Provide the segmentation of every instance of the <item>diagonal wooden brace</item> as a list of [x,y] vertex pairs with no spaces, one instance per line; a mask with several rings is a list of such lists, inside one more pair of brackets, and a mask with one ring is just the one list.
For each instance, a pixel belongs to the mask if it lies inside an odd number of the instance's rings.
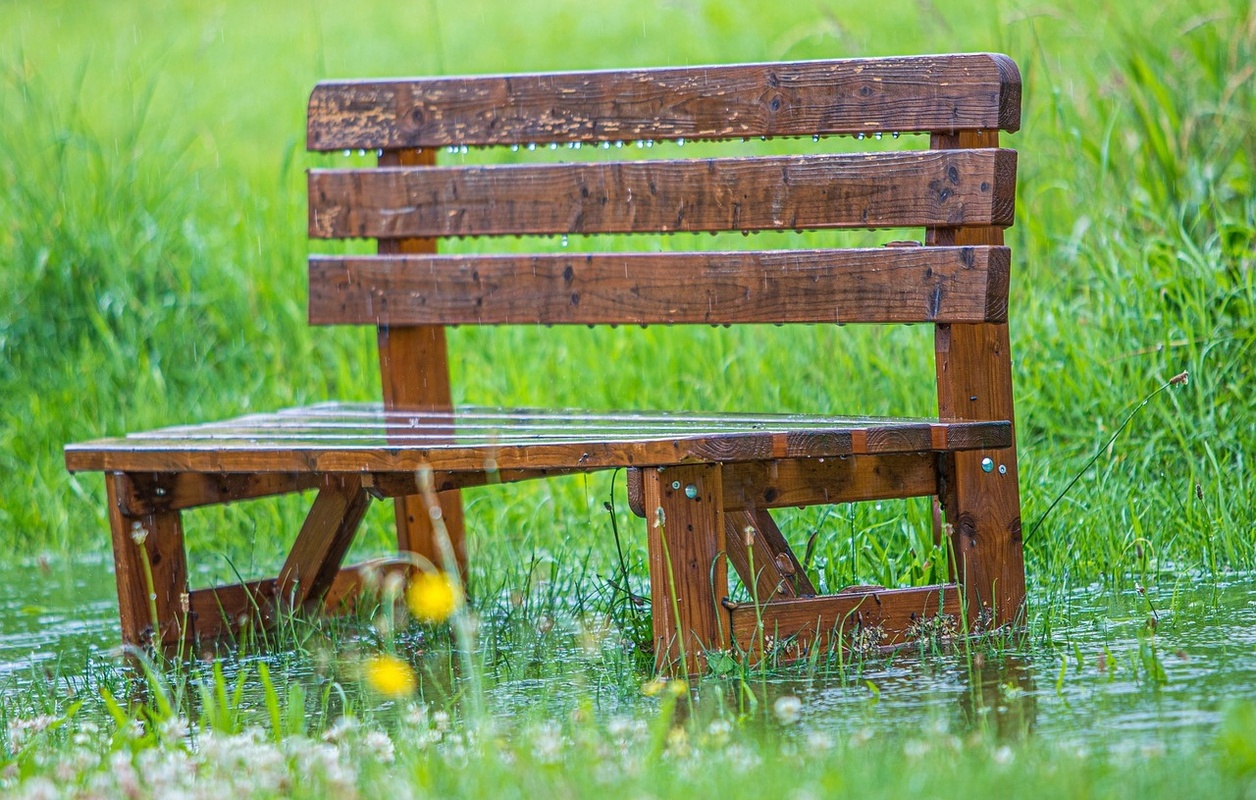
[[750,509],[725,513],[726,535],[726,549],[730,561],[746,587],[752,588],[760,603],[775,599],[814,595],[815,589],[792,550],[767,510]]
[[324,597],[333,585],[341,565],[369,505],[370,497],[358,475],[324,476],[317,496],[279,575],[277,582],[277,595],[280,600],[297,609],[320,606]]

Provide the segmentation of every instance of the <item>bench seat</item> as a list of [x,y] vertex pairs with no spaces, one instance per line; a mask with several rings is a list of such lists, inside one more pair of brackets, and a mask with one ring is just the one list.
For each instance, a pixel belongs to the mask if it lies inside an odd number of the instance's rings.
[[1004,421],[942,421],[931,419],[819,416],[815,415],[556,410],[463,407],[453,411],[387,411],[379,404],[325,403],[204,424],[172,427],[68,446],[66,453],[70,469],[119,472],[268,473],[398,473],[429,469],[437,473],[488,473],[517,470],[581,472],[620,467],[662,466],[688,463],[741,462],[786,458],[812,458],[1005,448],[1012,442],[1011,424]]

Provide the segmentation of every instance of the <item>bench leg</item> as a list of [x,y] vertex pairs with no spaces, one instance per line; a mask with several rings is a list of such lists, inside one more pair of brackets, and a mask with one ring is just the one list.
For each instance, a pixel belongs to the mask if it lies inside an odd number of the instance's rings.
[[646,510],[653,622],[657,670],[663,673],[696,674],[705,667],[707,651],[728,649],[730,641],[730,619],[722,604],[728,592],[721,468],[717,465],[690,465],[643,470],[643,498]]
[[[418,554],[440,568],[444,569],[444,560],[436,535],[428,504],[421,495],[398,497],[395,502],[399,551]],[[463,510],[460,491],[456,489],[437,493],[442,521],[448,534],[459,572],[465,581],[467,566]]]
[[122,638],[125,644],[145,646],[178,641],[187,634],[188,592],[187,567],[181,518],[179,511],[146,513],[138,516],[128,513],[124,504],[127,477],[121,473],[110,473],[105,475],[118,596]]
[[[970,625],[978,621],[997,626],[1021,621],[1025,596],[1025,582],[1016,452],[1013,448],[954,453],[947,458],[946,494],[942,499],[953,550],[955,579],[965,587]],[[1012,419],[1010,380],[1006,364],[996,366],[986,354],[993,352],[1009,358],[1007,325],[938,325],[938,369],[943,392],[941,405],[943,416]],[[984,406],[975,413],[969,409]]]

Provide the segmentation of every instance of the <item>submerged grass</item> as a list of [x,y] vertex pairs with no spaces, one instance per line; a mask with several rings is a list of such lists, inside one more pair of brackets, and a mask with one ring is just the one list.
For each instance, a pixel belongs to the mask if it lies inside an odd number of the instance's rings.
[[[15,2],[0,7],[0,453],[0,553],[23,559],[107,552],[101,479],[65,474],[59,448],[73,440],[319,400],[377,399],[372,332],[305,325],[303,167],[325,162],[302,152],[304,96],[318,78],[585,68],[973,50],[1010,52],[1025,75],[1024,129],[1006,141],[1021,152],[1011,317],[1025,521],[1040,519],[1075,474],[1081,478],[1028,541],[1031,641],[1061,658],[1061,676],[1098,656],[1074,643],[1078,587],[1097,596],[1208,580],[1256,568],[1256,378],[1256,136],[1256,9],[1241,0],[1180,0],[1159,5],[889,2],[873,14],[861,3],[666,2],[650,8],[567,2],[484,4],[455,12],[433,4],[182,2],[153,11],[129,5]],[[920,790],[1114,795],[1242,791],[1253,775],[1251,707],[1236,705],[1215,740],[1150,752],[1104,748],[1079,754],[1058,741],[1006,740],[984,728],[880,731],[817,740],[773,716],[768,687],[783,676],[857,687],[867,664],[844,653],[781,671],[722,675],[675,709],[638,691],[648,673],[644,538],[611,474],[467,491],[478,642],[469,667],[446,632],[363,620],[354,628],[287,625],[278,643],[295,661],[252,659],[259,639],[218,665],[165,665],[140,679],[102,659],[69,669],[42,692],[0,690],[5,787],[26,793],[157,794],[235,784],[254,794],[328,794],[345,784],[365,793],[538,794],[722,792],[900,796]],[[930,332],[924,328],[453,330],[451,359],[458,401],[490,404],[930,414]],[[910,501],[782,512],[781,527],[798,551],[818,531],[812,565],[820,586],[921,584],[946,575],[946,553],[933,547],[928,504]],[[308,500],[296,497],[189,514],[194,583],[260,576],[288,546]],[[1101,662],[1155,686],[1167,656],[1155,630],[1176,618],[1173,600],[1102,624],[1139,626],[1138,644]],[[387,702],[362,691],[355,669],[378,651],[400,652],[419,668],[414,698]],[[992,639],[955,652],[926,638],[920,658],[1005,662],[1013,647]],[[495,718],[515,707],[504,687],[522,684],[554,698],[509,721]],[[390,513],[374,508],[358,550],[386,550]],[[1110,442],[1141,397],[1185,370],[1192,382],[1156,397]],[[467,671],[484,676],[483,714],[467,720]],[[642,239],[627,246],[692,246]]]

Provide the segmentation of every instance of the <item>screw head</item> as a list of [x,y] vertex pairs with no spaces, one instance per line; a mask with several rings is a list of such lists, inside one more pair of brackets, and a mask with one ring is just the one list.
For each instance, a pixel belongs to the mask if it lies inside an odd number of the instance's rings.
[[998,468],[999,474],[1004,475],[1007,473],[1007,469],[1006,465],[1000,464]]
[[981,463],[981,467],[984,472],[989,473],[993,471],[994,467],[994,463],[992,459],[988,457],[982,459]]
[[687,484],[685,487],[684,492],[687,498],[691,499],[695,499],[698,494],[698,490],[695,484]]
[[672,482],[671,486],[673,490],[679,490],[681,485],[679,481],[677,480]]

